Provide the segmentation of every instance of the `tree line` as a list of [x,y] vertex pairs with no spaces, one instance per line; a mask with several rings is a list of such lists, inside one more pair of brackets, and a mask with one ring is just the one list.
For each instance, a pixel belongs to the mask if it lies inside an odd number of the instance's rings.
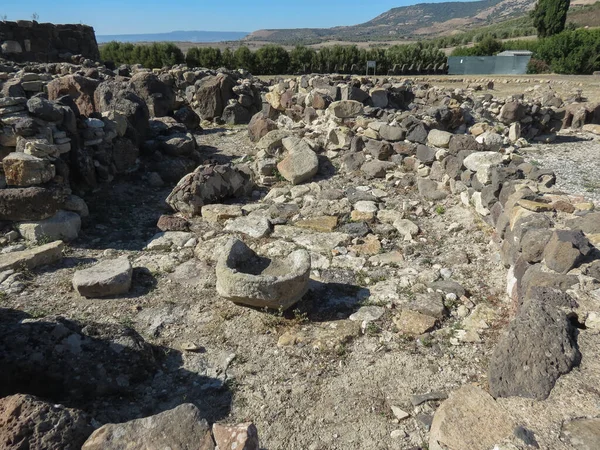
[[303,46],[297,46],[290,51],[278,45],[266,45],[253,52],[247,46],[241,46],[235,50],[206,47],[195,47],[188,50],[186,56],[175,44],[165,43],[157,43],[150,45],[112,42],[100,47],[102,61],[110,61],[116,64],[140,64],[148,68],[157,68],[184,63],[189,67],[199,67],[213,69],[224,67],[230,69],[245,69],[256,75],[270,75],[317,72],[323,73],[340,72],[338,73],[365,72],[367,60],[377,61],[377,73],[385,73],[396,66],[419,64],[425,67],[431,64],[438,65],[446,62],[446,57],[437,45],[425,42],[413,44],[391,46],[387,48],[359,48],[355,45],[335,45],[317,50]]

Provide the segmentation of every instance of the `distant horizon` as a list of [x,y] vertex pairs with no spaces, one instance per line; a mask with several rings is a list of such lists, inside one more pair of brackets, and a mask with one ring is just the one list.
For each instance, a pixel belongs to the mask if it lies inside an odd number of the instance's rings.
[[366,22],[393,8],[413,5],[421,3],[440,3],[446,0],[417,1],[413,0],[382,0],[366,5],[360,0],[330,0],[326,2],[319,0],[306,0],[281,7],[280,2],[272,0],[255,0],[251,3],[244,0],[229,0],[225,8],[221,3],[206,2],[195,0],[181,0],[167,4],[158,0],[105,0],[101,2],[82,2],[78,0],[60,0],[57,5],[46,0],[29,0],[25,2],[11,2],[0,7],[0,16],[6,15],[8,20],[30,20],[34,14],[38,15],[38,22],[64,23],[82,23],[93,27],[97,36],[115,36],[170,33],[177,29],[192,30],[200,29],[207,32],[223,32],[222,30],[241,29],[240,33],[249,33],[257,30],[266,29],[328,28],[340,26],[350,26]]
[[111,34],[101,35],[96,32],[96,39],[99,44],[115,41],[126,42],[160,42],[169,41],[203,43],[212,43],[224,41],[229,41],[240,40],[249,35],[249,32],[192,30],[188,31],[177,30],[163,33],[141,33]]

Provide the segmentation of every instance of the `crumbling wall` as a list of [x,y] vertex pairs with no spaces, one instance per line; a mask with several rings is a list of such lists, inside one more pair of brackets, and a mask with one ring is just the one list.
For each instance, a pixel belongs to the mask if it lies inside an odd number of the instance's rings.
[[73,55],[81,55],[93,60],[99,60],[100,56],[94,30],[91,26],[72,24],[57,25],[49,23],[39,23],[35,21],[0,21],[0,55],[4,58],[19,62],[29,61],[44,62],[55,62],[68,59]]

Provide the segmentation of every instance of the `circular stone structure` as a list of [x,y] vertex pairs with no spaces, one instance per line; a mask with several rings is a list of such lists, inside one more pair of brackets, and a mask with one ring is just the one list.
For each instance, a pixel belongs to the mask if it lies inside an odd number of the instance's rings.
[[310,256],[306,250],[296,250],[283,259],[271,259],[259,256],[243,242],[237,239],[231,239],[225,247],[216,267],[217,285],[217,291],[220,296],[235,303],[258,307],[266,307],[272,309],[287,309],[299,301],[307,291],[310,272]]

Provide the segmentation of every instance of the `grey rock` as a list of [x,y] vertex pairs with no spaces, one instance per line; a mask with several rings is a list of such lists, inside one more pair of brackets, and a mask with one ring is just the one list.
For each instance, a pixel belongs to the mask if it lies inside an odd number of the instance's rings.
[[238,232],[249,236],[256,239],[264,238],[270,234],[271,230],[271,225],[269,221],[266,217],[244,216],[228,221],[224,229],[225,231],[232,232]]
[[600,418],[592,418],[590,419],[578,419],[564,423],[561,432],[561,438],[572,446],[572,448],[579,450],[595,450],[600,448]]
[[591,252],[592,247],[582,231],[556,230],[551,237],[543,252],[544,261],[547,267],[559,273],[565,274],[579,263],[586,256]]
[[385,124],[380,127],[379,131],[379,135],[380,135],[382,139],[392,142],[401,141],[405,139],[406,131],[401,128],[402,127],[396,126],[392,126]]
[[87,269],[76,271],[73,278],[73,286],[80,295],[90,298],[95,298],[115,296],[127,293],[131,288],[133,269],[127,257],[123,257],[113,260],[103,261]]
[[156,415],[118,424],[108,424],[104,425],[94,432],[83,445],[82,450],[119,450],[123,449],[136,450],[147,450],[151,448],[167,448],[173,450],[187,450],[191,449],[206,450],[215,450],[209,425],[195,405],[188,403]]
[[278,170],[286,180],[295,185],[300,184],[311,179],[317,173],[319,166],[318,158],[314,151],[310,148],[306,142],[295,137],[284,138],[282,143],[289,153],[277,166]]
[[83,412],[56,404],[47,402],[30,395],[17,394],[0,399],[0,441],[4,450],[20,450],[24,448],[52,450],[78,450],[93,430],[90,419]]
[[60,210],[53,217],[39,221],[34,221],[20,222],[16,224],[17,229],[22,236],[27,240],[32,241],[48,240],[53,241],[61,240],[66,241],[70,241],[74,240],[78,237],[81,226],[81,219],[79,215],[73,212],[65,211]]
[[217,280],[217,291],[222,297],[237,303],[258,307],[264,307],[274,309],[287,309],[301,299],[307,291],[310,272],[310,254],[305,250],[296,250],[283,259],[275,260],[260,257],[240,240],[232,239],[224,249],[218,262],[216,270]]
[[516,396],[534,398],[540,400],[547,398],[559,377],[567,373],[579,362],[581,357],[575,339],[575,331],[564,312],[557,310],[554,306],[537,299],[531,299],[526,301],[499,341],[491,357],[488,374],[490,392],[495,397],[505,397]]
[[444,190],[442,185],[436,181],[425,178],[417,178],[417,184],[418,190],[420,195],[429,200],[439,200],[443,199],[447,197],[448,193]]
[[435,147],[444,148],[448,148],[453,134],[446,131],[439,130],[433,129],[429,132],[427,140],[429,144]]

